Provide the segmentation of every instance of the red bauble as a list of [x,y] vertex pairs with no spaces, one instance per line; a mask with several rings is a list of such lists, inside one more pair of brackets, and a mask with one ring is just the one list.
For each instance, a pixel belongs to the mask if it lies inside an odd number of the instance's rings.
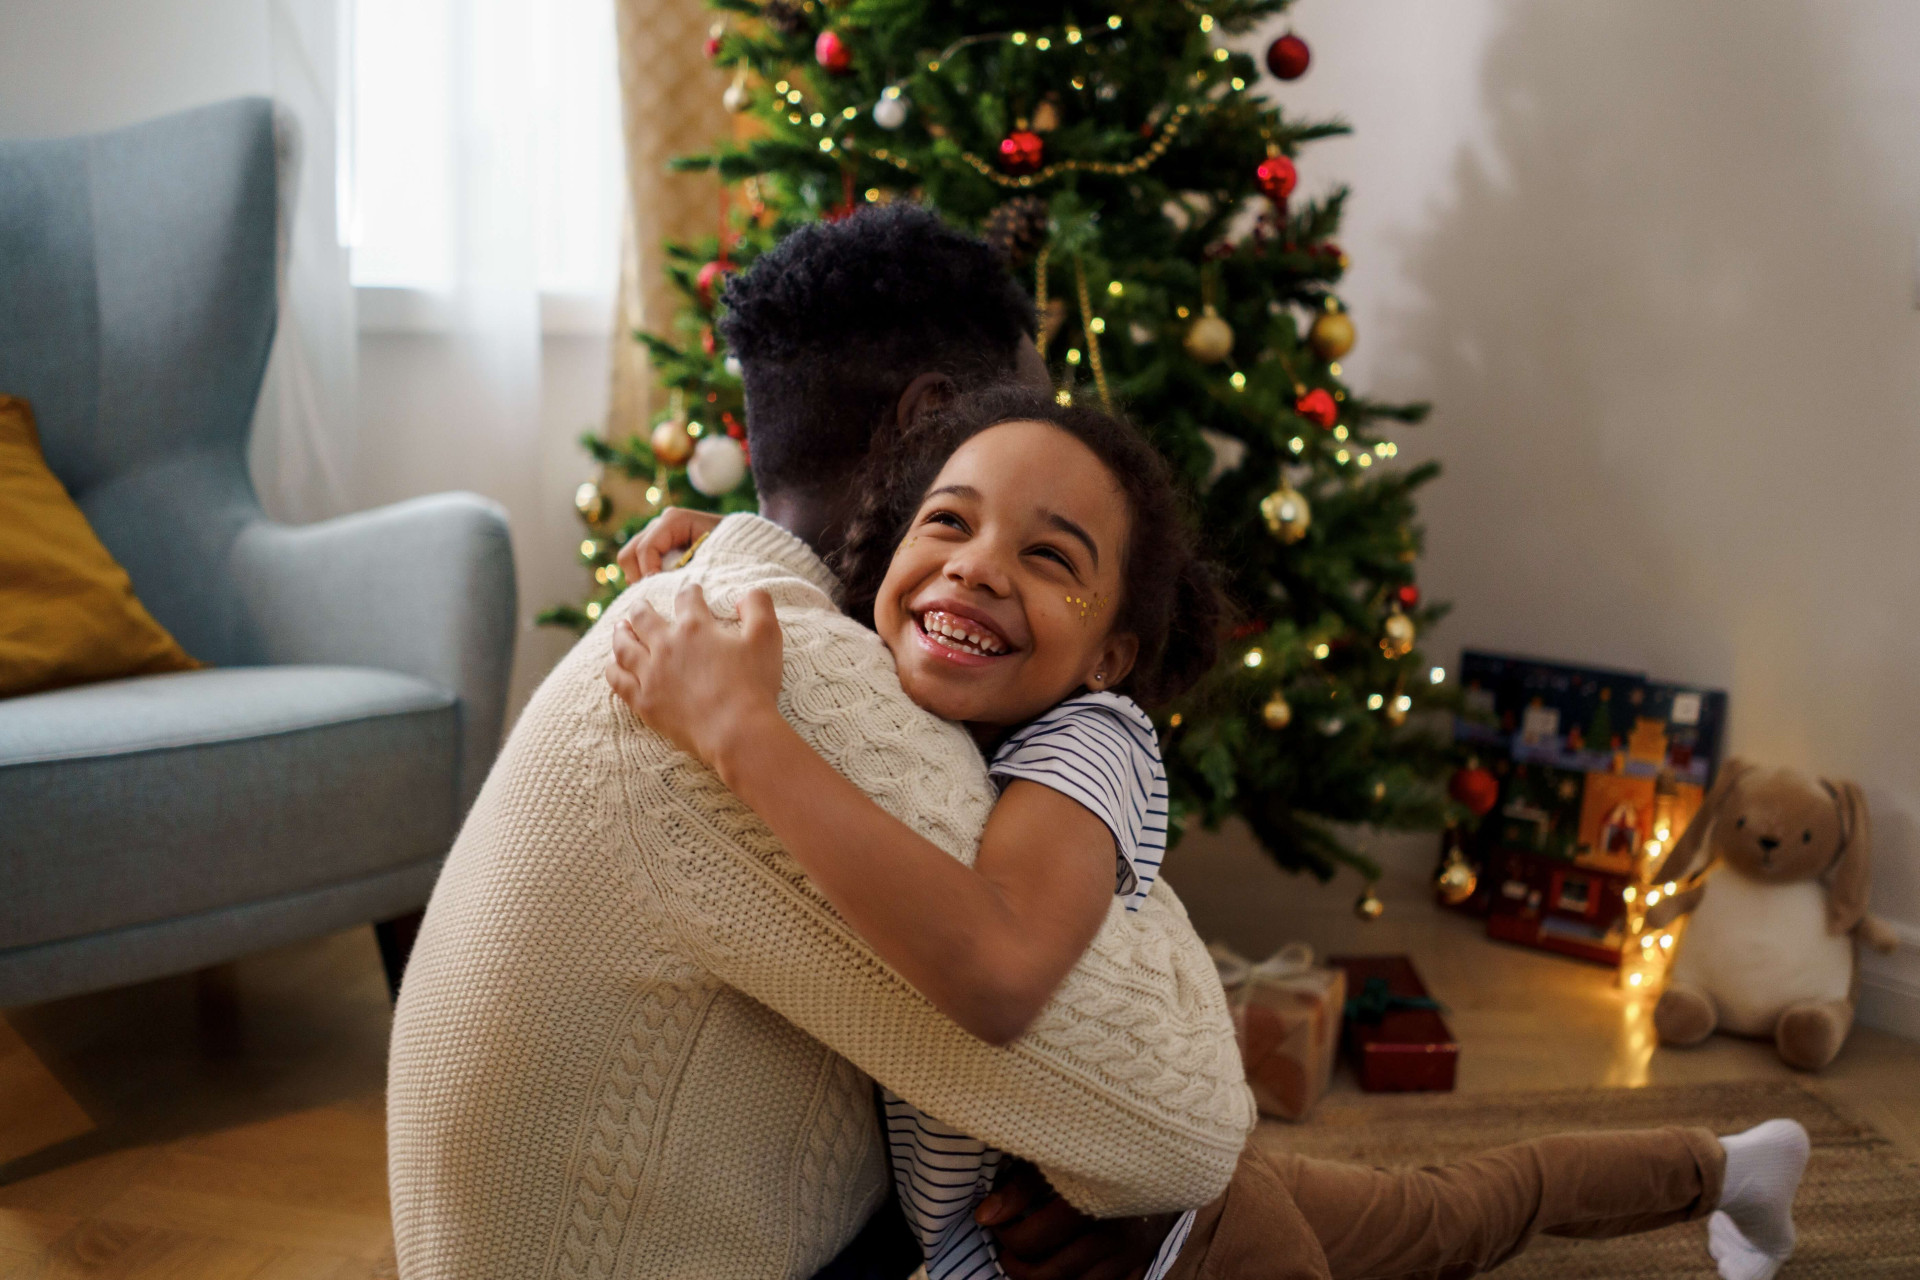
[[709,36],[706,40],[703,47],[705,56],[710,60],[718,56],[721,46],[721,39],[717,36]]
[[1323,389],[1315,388],[1300,396],[1295,403],[1296,412],[1324,429],[1330,429],[1337,423],[1338,407],[1330,393]]
[[708,308],[713,306],[716,293],[716,287],[721,281],[722,277],[732,270],[731,266],[717,260],[708,262],[702,266],[696,276],[695,287],[696,294],[702,306]]
[[1263,193],[1276,203],[1284,202],[1297,184],[1297,170],[1293,162],[1283,155],[1274,155],[1263,160],[1256,171],[1257,181]]
[[1044,142],[1039,134],[1023,129],[1015,131],[1002,140],[999,146],[1001,166],[1011,174],[1030,174],[1042,166],[1044,154]]
[[1305,73],[1310,64],[1311,56],[1309,48],[1305,41],[1290,32],[1276,39],[1267,49],[1265,57],[1268,69],[1277,78],[1287,81],[1295,80]]
[[717,343],[715,334],[711,326],[702,326],[700,337],[703,352],[709,356],[717,354]]
[[831,74],[839,75],[850,71],[853,54],[843,39],[835,31],[827,30],[820,33],[815,42],[815,55],[817,63]]
[[1493,774],[1484,768],[1473,767],[1459,769],[1453,774],[1448,787],[1449,796],[1464,806],[1477,818],[1491,811],[1498,801],[1499,783]]
[[1395,598],[1404,608],[1411,609],[1417,607],[1421,598],[1421,593],[1417,585],[1407,584],[1398,588],[1395,594]]

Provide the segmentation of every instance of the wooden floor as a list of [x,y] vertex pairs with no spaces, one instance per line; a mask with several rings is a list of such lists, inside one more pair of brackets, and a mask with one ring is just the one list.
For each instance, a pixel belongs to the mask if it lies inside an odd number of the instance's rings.
[[[7,1012],[0,1022],[0,1277],[178,1277],[182,1280],[351,1280],[394,1275],[385,1191],[382,1093],[389,1012],[371,932],[362,930],[249,958],[211,972]],[[1329,888],[1280,876],[1231,842],[1191,841],[1176,852],[1173,875],[1201,932],[1257,954],[1298,937],[1325,951],[1404,951],[1414,956],[1462,1040],[1461,1091],[1632,1085],[1788,1075],[1765,1046],[1721,1039],[1695,1051],[1653,1051],[1643,1000],[1624,999],[1605,970],[1484,941],[1474,923],[1437,911],[1420,899],[1417,882],[1388,883],[1388,917],[1368,926],[1351,916],[1352,882]],[[1920,1046],[1862,1028],[1818,1084],[1841,1104],[1920,1157]]]

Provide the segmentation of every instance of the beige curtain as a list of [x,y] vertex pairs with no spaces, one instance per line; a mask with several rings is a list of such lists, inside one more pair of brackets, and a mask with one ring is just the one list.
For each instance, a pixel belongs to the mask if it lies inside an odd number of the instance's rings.
[[[678,300],[664,272],[661,242],[714,234],[719,227],[719,185],[711,175],[672,174],[666,167],[671,156],[702,150],[731,133],[732,119],[721,104],[726,77],[704,57],[703,44],[716,15],[697,0],[615,0],[628,183],[607,437],[621,438],[644,429],[658,396],[644,351],[630,336],[634,328],[665,332]],[[608,487],[618,506],[630,509],[617,483]]]

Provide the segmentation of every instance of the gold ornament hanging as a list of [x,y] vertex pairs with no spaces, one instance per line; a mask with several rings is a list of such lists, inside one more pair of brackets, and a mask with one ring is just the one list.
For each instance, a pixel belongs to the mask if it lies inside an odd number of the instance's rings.
[[1412,650],[1416,636],[1415,626],[1411,618],[1397,609],[1385,619],[1380,647],[1384,655],[1391,660],[1403,657]]
[[1282,694],[1276,691],[1262,707],[1262,721],[1269,729],[1278,731],[1287,727],[1292,718],[1292,709]]
[[683,465],[691,456],[694,450],[695,442],[685,420],[675,417],[657,424],[651,433],[651,446],[656,459],[664,465],[675,467]]
[[1444,905],[1458,906],[1472,896],[1477,887],[1477,873],[1472,864],[1466,860],[1459,848],[1450,848],[1446,861],[1437,873],[1435,883],[1436,893]]
[[1369,922],[1378,920],[1384,912],[1384,903],[1376,894],[1373,881],[1369,881],[1353,905],[1354,914],[1361,920]]
[[575,506],[583,521],[589,525],[599,525],[611,514],[612,502],[593,481],[585,481],[577,487],[574,497]]
[[1231,354],[1234,342],[1234,333],[1230,325],[1219,316],[1211,303],[1203,307],[1203,314],[1192,323],[1186,336],[1184,345],[1189,354],[1202,363],[1211,364],[1225,359]]
[[1340,360],[1354,347],[1356,339],[1355,328],[1349,316],[1344,312],[1331,311],[1323,313],[1316,318],[1309,332],[1309,342],[1316,354],[1326,361]]
[[1311,525],[1312,515],[1310,505],[1305,497],[1292,487],[1283,476],[1280,488],[1261,500],[1260,511],[1271,534],[1289,545],[1296,543],[1305,536]]

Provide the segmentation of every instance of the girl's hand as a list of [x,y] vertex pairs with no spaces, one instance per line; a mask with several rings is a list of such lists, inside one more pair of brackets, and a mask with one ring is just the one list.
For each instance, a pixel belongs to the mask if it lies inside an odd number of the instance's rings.
[[782,637],[770,596],[760,589],[746,593],[738,602],[739,626],[725,625],[712,614],[697,583],[688,585],[676,596],[676,616],[671,622],[645,605],[615,624],[612,653],[604,669],[609,685],[648,726],[728,778],[729,749],[749,735],[764,732],[770,721],[781,724],[777,701],[782,679]]
[[621,548],[616,557],[618,565],[626,581],[631,582],[675,566],[676,559],[712,530],[722,519],[720,515],[674,507],[666,509]]

